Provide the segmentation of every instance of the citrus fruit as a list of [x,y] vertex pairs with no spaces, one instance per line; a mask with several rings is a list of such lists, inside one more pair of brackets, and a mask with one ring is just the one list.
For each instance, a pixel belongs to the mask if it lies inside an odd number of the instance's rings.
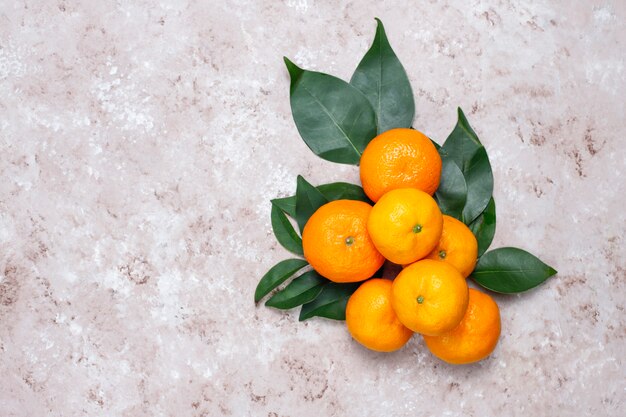
[[468,303],[468,287],[465,280],[455,268],[445,262],[434,260],[426,259],[414,263],[403,269],[393,282],[392,291],[392,304],[400,321],[407,327],[415,332],[428,335],[439,335],[451,330],[459,324],[466,311]]
[[381,254],[392,262],[405,265],[411,263],[428,255],[438,243],[442,230],[442,215],[434,199],[426,193],[417,189],[405,188],[391,191],[382,196],[372,209],[367,225],[370,236],[376,247]]
[[501,323],[499,309],[496,303],[490,296],[475,289],[469,289],[469,301],[467,310],[460,324],[452,330],[438,336],[424,336],[427,347],[437,357],[449,363],[456,364],[465,364],[478,361],[488,356],[494,349],[498,341],[501,330]]
[[417,130],[404,128],[397,128],[386,131],[375,137],[367,146],[360,159],[360,176],[364,191],[372,201],[376,202],[382,195],[391,190],[401,188],[417,188],[431,195],[436,191],[439,185],[442,163],[441,158],[435,147],[427,136]]
[[397,350],[404,346],[412,336],[413,332],[404,326],[399,320],[391,305],[391,295],[392,281],[385,279],[371,279],[362,284],[351,296],[346,307],[346,322],[348,330],[354,339],[364,346],[375,351],[388,352]]
[[367,232],[367,220],[372,208],[368,203],[354,200],[336,200],[321,206],[310,218],[304,228],[302,236],[304,256],[309,263],[318,273],[334,282],[355,282],[364,280],[371,277],[384,264],[384,258],[376,249]]
[[441,237],[437,245],[427,257],[431,259],[441,260],[448,263],[456,268],[461,274],[465,278],[472,272],[476,264],[478,251],[478,246],[476,238],[470,229],[462,222],[450,216],[443,215],[443,227]]

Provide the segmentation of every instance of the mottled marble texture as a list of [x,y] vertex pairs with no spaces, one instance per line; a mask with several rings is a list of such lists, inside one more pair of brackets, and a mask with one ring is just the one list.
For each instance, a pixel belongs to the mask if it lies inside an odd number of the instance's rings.
[[[405,2],[288,0],[284,1],[60,1],[6,0],[0,6],[0,416],[292,416],[626,416],[625,323],[626,142],[624,125],[626,9],[625,1],[491,1]],[[289,255],[272,238],[268,199],[293,193],[297,173],[314,182],[358,181],[358,169],[318,160],[299,138],[288,108],[288,77],[281,58],[284,54],[303,66],[348,78],[373,38],[376,15],[386,24],[390,41],[406,67],[415,92],[417,112],[414,125],[441,142],[455,123],[455,107],[462,106],[489,152],[494,170],[499,221],[494,246],[516,245],[537,254],[560,273],[537,290],[513,297],[497,296],[503,319],[502,340],[491,358],[473,366],[452,367],[433,358],[417,336],[397,354],[371,353],[352,341],[342,323],[317,319],[298,324],[296,311],[282,313],[252,303],[255,282],[273,264]]]

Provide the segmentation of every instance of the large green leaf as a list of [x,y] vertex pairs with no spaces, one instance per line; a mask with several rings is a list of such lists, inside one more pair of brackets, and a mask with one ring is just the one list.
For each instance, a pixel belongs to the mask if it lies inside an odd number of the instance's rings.
[[300,174],[297,178],[296,199],[296,221],[299,227],[301,234],[306,223],[313,213],[320,207],[328,202],[325,196],[316,188],[306,181]]
[[496,210],[495,201],[492,196],[484,212],[470,224],[469,227],[475,236],[478,243],[478,257],[482,256],[491,244],[495,234],[496,228]]
[[371,200],[366,195],[362,187],[354,184],[342,182],[338,182],[334,183],[324,184],[317,187],[318,190],[330,201],[343,199],[364,201],[370,204],[373,204]]
[[291,78],[290,99],[293,118],[301,136],[310,149],[318,156],[329,161],[347,164],[358,165],[362,153],[370,140],[376,136],[377,130],[375,113],[367,98],[355,87],[342,80],[327,74],[303,70],[286,58],[284,59]]
[[361,91],[367,98],[374,109],[377,119],[377,126],[379,134],[393,128],[409,128],[414,117],[415,107],[413,93],[408,77],[400,61],[389,44],[382,22],[377,18],[377,26],[375,38],[371,46],[359,64],[352,77],[350,83]]
[[302,241],[299,235],[297,234],[289,220],[283,211],[276,204],[272,204],[271,219],[273,231],[279,243],[286,249],[297,255],[303,255]]
[[557,271],[544,263],[532,254],[518,248],[506,247],[487,252],[479,259],[475,269],[471,275],[475,282],[484,287],[490,290],[501,293],[517,293],[525,291],[538,286],[551,276],[555,275]]
[[289,309],[309,302],[315,299],[322,290],[322,286],[330,281],[320,275],[315,270],[310,270],[296,278],[283,289],[275,294],[266,302],[266,306],[282,309]]
[[345,313],[346,305],[350,296],[359,287],[360,283],[340,284],[331,282],[323,286],[322,290],[316,298],[312,301],[303,305],[300,313],[299,320],[303,321],[312,317],[317,316],[337,320],[345,320]]
[[465,207],[467,195],[467,186],[463,174],[454,161],[448,157],[442,157],[442,168],[440,184],[435,194],[435,197],[443,214],[454,217],[460,220],[462,216],[463,208]]
[[480,147],[473,156],[463,172],[467,186],[467,198],[466,203],[463,209],[462,220],[467,224],[473,222],[485,209],[493,193],[493,175],[485,147]]
[[257,286],[255,293],[255,302],[257,302],[274,289],[276,288],[299,270],[309,264],[306,261],[301,259],[288,259],[278,263],[274,266],[262,277]]
[[[328,201],[341,200],[339,199],[357,200],[366,202],[369,204],[374,204],[366,195],[361,187],[354,184],[342,182],[336,182],[334,183],[324,184],[316,187]],[[295,219],[296,215],[296,195],[287,197],[271,200],[273,204],[277,205],[284,212],[291,217]]]
[[440,150],[441,156],[449,156],[455,161],[460,169],[464,172],[472,157],[482,145],[476,134],[469,124],[461,108],[457,108],[458,118],[457,124],[444,143]]

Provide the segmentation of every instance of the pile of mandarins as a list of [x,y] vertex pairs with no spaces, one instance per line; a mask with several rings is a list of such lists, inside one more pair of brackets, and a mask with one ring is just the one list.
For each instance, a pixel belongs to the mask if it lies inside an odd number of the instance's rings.
[[303,230],[302,239],[304,257],[318,273],[332,281],[340,283],[363,281],[373,276],[387,260],[403,267],[395,279],[372,278],[363,283],[351,296],[346,307],[346,325],[353,338],[369,349],[387,352],[401,349],[415,333],[421,334],[428,348],[435,356],[449,363],[462,364],[478,361],[489,355],[496,346],[500,333],[500,315],[497,303],[488,295],[467,286],[466,279],[477,262],[477,240],[465,223],[442,213],[432,196],[439,186],[442,162],[440,156],[429,138],[415,129],[391,129],[379,135],[369,143],[362,155],[360,163],[360,177],[365,192],[375,206],[357,200],[336,200],[321,206],[310,218]]

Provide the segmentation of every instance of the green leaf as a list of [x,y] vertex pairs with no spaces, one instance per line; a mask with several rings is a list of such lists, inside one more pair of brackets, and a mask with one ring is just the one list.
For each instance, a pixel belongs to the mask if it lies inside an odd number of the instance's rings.
[[287,58],[283,57],[285,63],[290,77],[290,93],[291,95],[298,84],[302,75],[304,74],[304,70],[300,68]]
[[273,231],[279,243],[286,249],[298,255],[303,255],[302,241],[299,235],[297,234],[289,220],[281,209],[276,205],[272,203],[271,219]]
[[493,189],[493,176],[490,163],[485,148],[481,147],[476,152],[463,172],[467,186],[467,200],[462,215],[465,224],[469,224],[475,220],[485,209],[492,195]]
[[414,117],[415,107],[412,89],[407,75],[401,63],[391,47],[387,38],[382,22],[376,17],[377,25],[376,33],[373,43],[359,64],[352,77],[350,83],[361,91],[367,98],[374,109],[377,119],[378,134],[393,128],[406,128],[410,127]]
[[296,213],[295,209],[296,207],[296,200],[295,196],[291,196],[287,197],[281,198],[271,200],[271,203],[279,208],[290,217],[295,219]]
[[266,302],[266,306],[282,309],[289,309],[309,302],[315,299],[322,290],[322,286],[330,281],[320,275],[315,270],[310,270],[296,278],[283,289],[275,294]]
[[270,292],[277,287],[294,274],[308,264],[305,260],[299,259],[288,259],[278,263],[274,266],[262,277],[257,286],[255,293],[255,302],[257,302]]
[[304,70],[298,67],[286,58],[284,59],[291,77],[290,98],[292,113],[295,123],[300,134],[309,148],[318,156],[329,161],[347,164],[358,165],[362,153],[366,146],[376,135],[376,118],[373,108],[365,96],[356,88],[342,80],[327,74]]
[[320,207],[328,202],[325,196],[316,188],[306,181],[300,174],[297,178],[296,199],[296,221],[299,227],[301,234],[306,223],[313,213]]
[[456,126],[450,134],[441,148],[440,153],[444,156],[449,156],[455,161],[460,169],[464,172],[472,157],[482,145],[479,140],[478,137],[469,124],[461,108],[458,108],[458,120]]
[[[342,182],[336,182],[334,183],[324,184],[316,187],[324,196],[328,201],[341,200],[339,199],[357,200],[366,202],[369,204],[374,204],[366,195],[361,187],[354,184]],[[271,200],[271,202],[280,208],[284,212],[291,217],[295,219],[296,215],[296,196],[292,196]]]
[[359,287],[360,283],[341,284],[331,282],[323,286],[318,296],[312,301],[303,305],[300,313],[299,320],[303,321],[312,317],[317,316],[337,320],[345,320],[345,311],[348,300],[352,293]]
[[453,159],[464,175],[467,188],[467,196],[461,219],[465,224],[469,224],[484,211],[492,194],[493,188],[493,175],[487,154],[478,137],[469,124],[462,110],[458,107],[458,119],[457,124],[439,151],[443,158],[447,157]]
[[476,237],[478,244],[478,257],[481,257],[489,247],[495,234],[496,226],[496,210],[494,198],[492,196],[485,210],[468,226]]
[[443,214],[449,215],[461,220],[463,209],[466,203],[467,193],[467,186],[463,174],[454,161],[448,157],[442,157],[442,168],[440,184],[435,194],[435,197]]
[[471,276],[476,283],[490,290],[501,293],[517,293],[525,291],[535,287],[542,283],[551,276],[555,275],[557,271],[544,263],[532,254],[518,248],[506,247],[487,252],[479,259],[476,267]]
[[369,204],[374,204],[366,195],[362,187],[354,184],[342,182],[336,182],[334,183],[324,184],[316,187],[326,198],[329,201],[342,200],[340,199],[357,200],[366,202]]

